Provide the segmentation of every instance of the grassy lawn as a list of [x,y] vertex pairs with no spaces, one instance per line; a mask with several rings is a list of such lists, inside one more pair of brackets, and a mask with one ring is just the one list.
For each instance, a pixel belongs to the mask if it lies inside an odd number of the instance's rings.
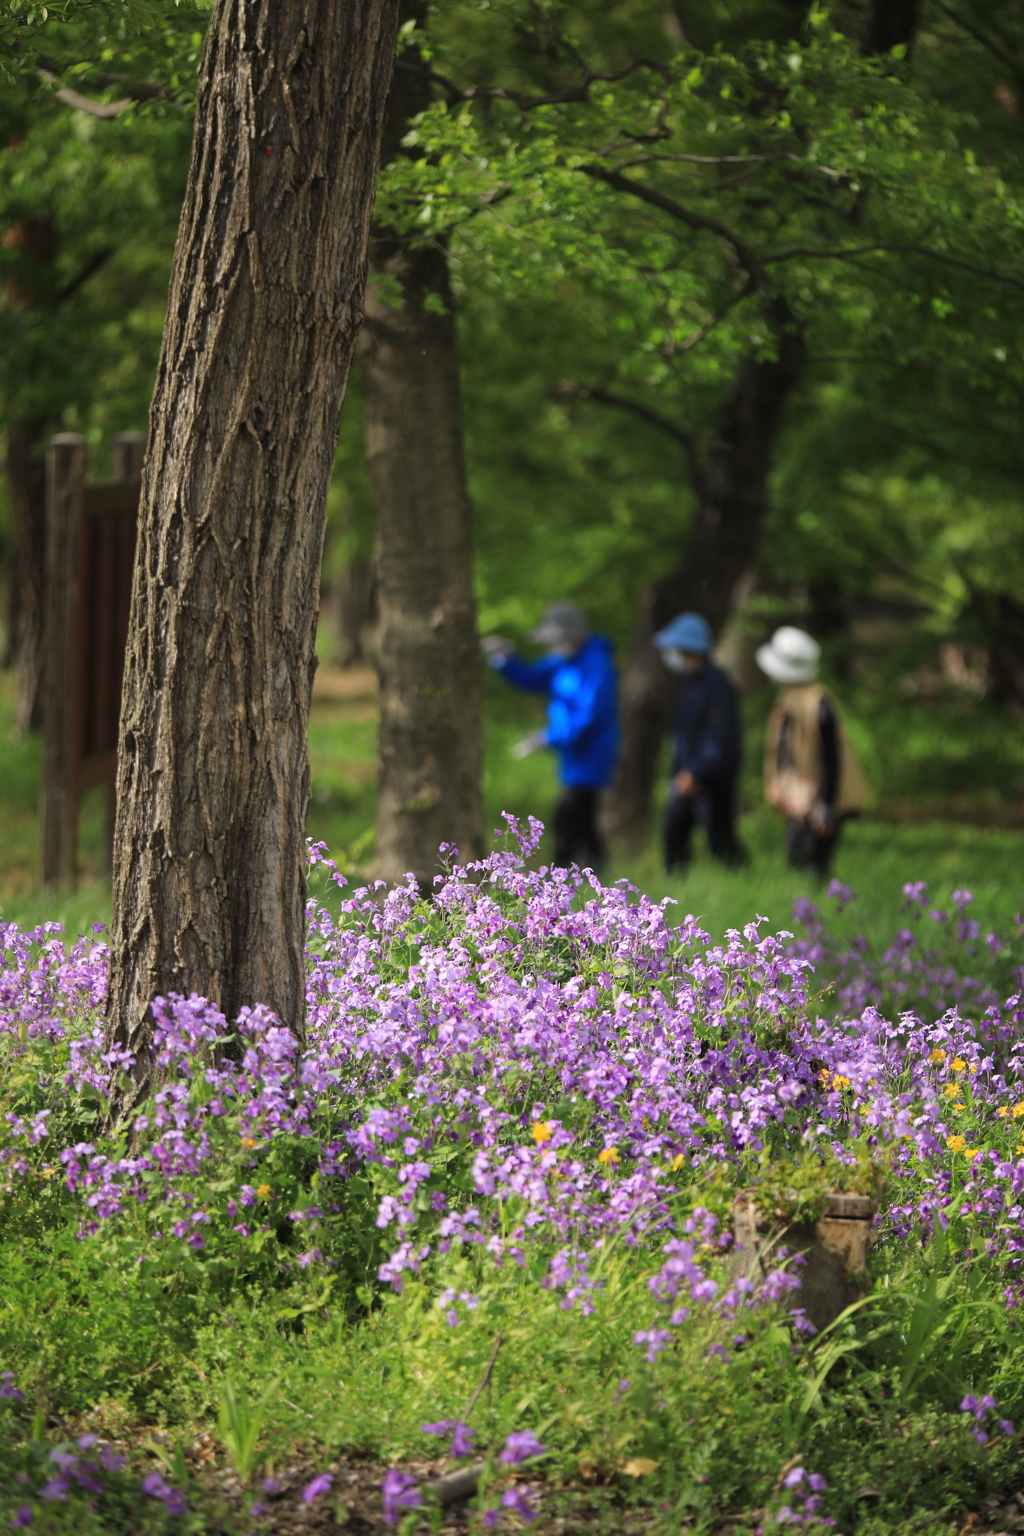
[[[846,826],[834,874],[858,894],[846,920],[872,937],[892,933],[905,882],[925,880],[931,901],[941,907],[958,886],[975,894],[973,914],[986,930],[1006,931],[1024,902],[1024,835],[1015,794],[1000,798],[990,777],[977,793],[951,801],[968,819],[950,819],[950,793],[936,798],[935,784],[961,783],[960,766],[973,749],[940,718],[919,707],[907,722],[905,740],[932,764],[920,802],[907,797],[916,770],[892,763],[891,732],[877,730],[887,749],[865,754],[898,792],[874,812]],[[641,856],[621,861],[606,873],[609,880],[623,876],[656,899],[671,897],[683,913],[693,913],[715,938],[761,914],[773,929],[788,926],[796,896],[821,897],[812,879],[785,866],[780,822],[760,801],[756,759],[763,704],[759,698],[751,710],[740,826],[752,860],[742,871],[723,871],[700,846],[685,879],[664,876],[655,837]],[[75,933],[109,920],[109,886],[103,875],[103,792],[87,795],[80,822],[80,887],[73,893],[43,895],[38,889],[38,814],[40,743],[36,738],[14,739],[11,675],[0,672],[0,911],[6,920],[28,925],[55,919]],[[376,684],[371,671],[324,668],[317,671],[310,730],[312,793],[307,828],[356,879],[372,868],[375,770]],[[485,698],[485,799],[490,829],[498,829],[502,810],[546,820],[559,790],[553,758],[543,753],[518,763],[509,755],[512,743],[543,719],[538,701],[515,695],[488,676]],[[1016,790],[1012,769],[1024,732],[1010,720],[997,736],[991,719],[979,726],[981,754],[1002,764],[1002,781]],[[936,732],[947,752],[945,780],[937,770]],[[931,806],[947,815],[921,819]]]

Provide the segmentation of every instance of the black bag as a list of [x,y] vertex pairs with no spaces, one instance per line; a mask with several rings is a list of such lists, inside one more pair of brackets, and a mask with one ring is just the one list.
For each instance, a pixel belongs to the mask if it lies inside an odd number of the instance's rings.
[[796,868],[808,868],[817,866],[821,857],[821,843],[830,839],[820,837],[812,827],[808,817],[801,820],[791,820],[788,825],[787,834],[787,854],[790,865]]

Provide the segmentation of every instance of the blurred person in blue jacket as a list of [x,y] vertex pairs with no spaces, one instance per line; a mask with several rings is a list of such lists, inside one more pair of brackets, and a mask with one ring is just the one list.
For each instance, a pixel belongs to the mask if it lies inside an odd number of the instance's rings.
[[612,658],[613,642],[591,632],[582,610],[571,601],[552,602],[530,639],[548,649],[540,659],[530,663],[516,654],[511,643],[496,635],[485,638],[482,644],[489,663],[511,684],[523,690],[542,693],[547,697],[547,728],[532,733],[513,748],[513,755],[522,758],[546,746],[557,753],[562,791],[554,812],[554,866],[599,867],[606,852],[597,824],[598,793],[614,778],[619,746],[616,669]]
[[713,638],[709,623],[698,613],[682,613],[652,638],[667,668],[678,676],[671,716],[673,747],[670,792],[664,824],[664,855],[666,872],[685,868],[689,861],[694,827],[699,824],[704,828],[712,856],[728,866],[737,866],[748,858],[735,830],[737,783],[741,765],[741,722],[738,690],[729,675],[710,660]]

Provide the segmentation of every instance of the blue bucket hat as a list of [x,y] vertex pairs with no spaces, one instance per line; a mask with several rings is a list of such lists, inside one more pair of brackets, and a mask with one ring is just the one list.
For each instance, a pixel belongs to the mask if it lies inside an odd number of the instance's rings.
[[710,625],[704,617],[696,613],[688,612],[677,615],[667,625],[653,636],[653,644],[660,649],[673,649],[707,656],[710,652],[713,644],[713,635]]

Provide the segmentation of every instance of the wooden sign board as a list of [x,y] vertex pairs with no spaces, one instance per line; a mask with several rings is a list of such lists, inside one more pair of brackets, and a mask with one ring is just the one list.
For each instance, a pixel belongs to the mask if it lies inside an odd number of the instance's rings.
[[113,479],[87,485],[85,441],[76,434],[60,434],[49,441],[47,458],[45,667],[43,703],[44,765],[41,805],[41,870],[44,886],[74,886],[80,797],[84,790],[100,783],[107,788],[107,847],[109,864],[113,846],[119,720],[134,566],[140,479],[144,442],[141,435],[125,433],[113,439]]

